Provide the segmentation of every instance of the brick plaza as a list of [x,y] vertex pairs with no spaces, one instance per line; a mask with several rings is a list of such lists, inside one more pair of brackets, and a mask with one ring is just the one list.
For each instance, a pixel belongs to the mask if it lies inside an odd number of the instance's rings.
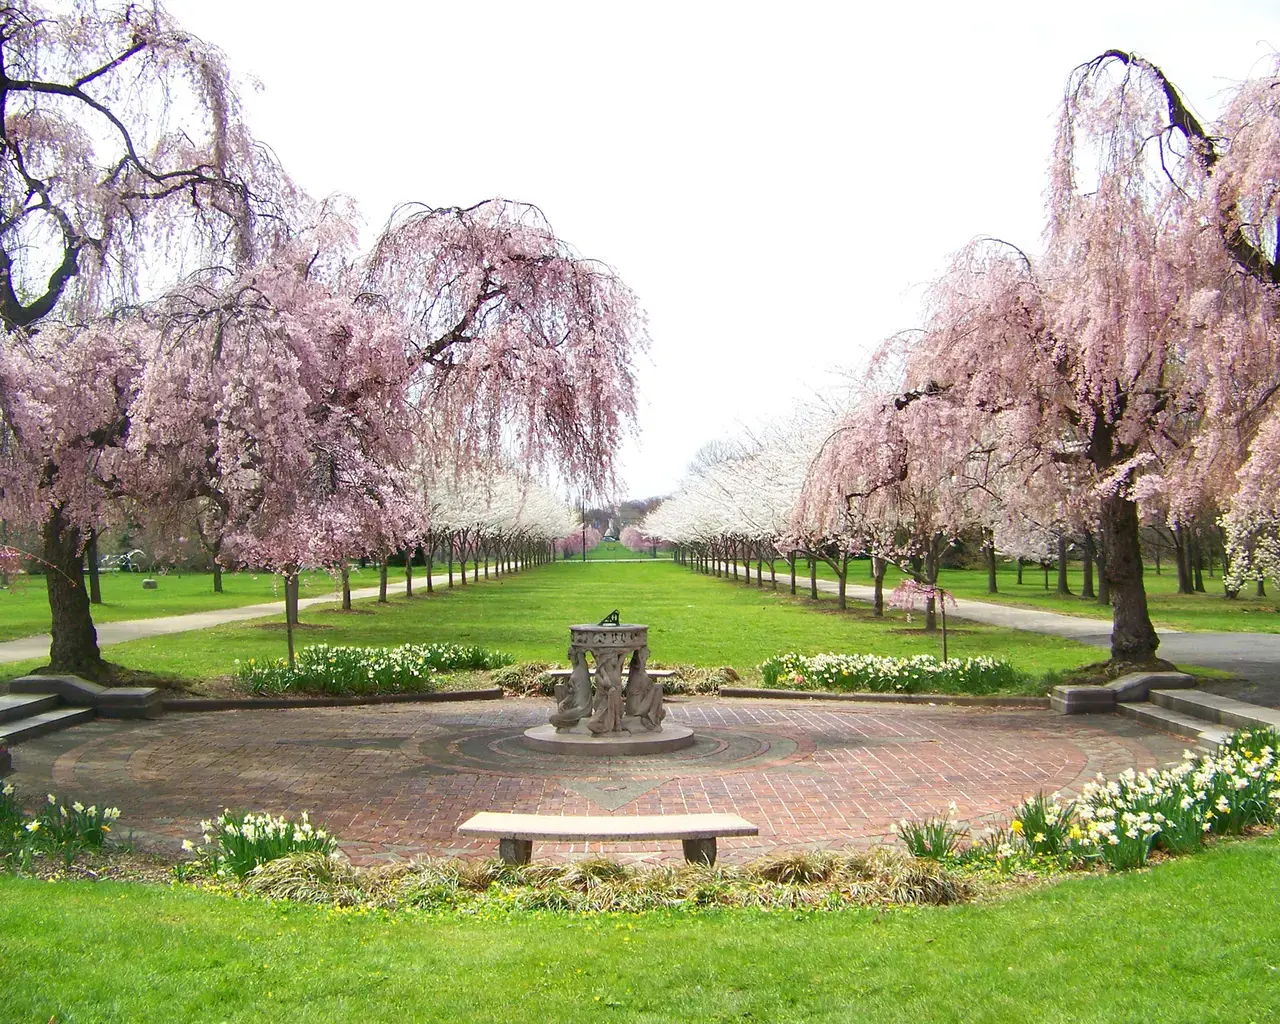
[[[1177,761],[1186,742],[1115,716],[1055,716],[1044,710],[698,698],[670,703],[669,719],[692,726],[700,737],[695,747],[663,757],[597,760],[528,752],[518,741],[523,728],[545,722],[551,702],[536,700],[175,714],[154,722],[93,722],[15,747],[15,782],[30,801],[52,791],[62,799],[119,806],[122,832],[133,832],[139,846],[175,850],[184,837],[199,841],[199,821],[227,808],[295,814],[305,810],[339,836],[345,853],[359,863],[433,855],[492,856],[494,843],[457,838],[457,824],[479,810],[572,814],[661,814],[712,811],[734,812],[761,826],[759,838],[721,841],[721,859],[733,861],[784,848],[853,846],[888,841],[895,820],[944,812],[955,802],[954,817],[978,829],[1006,821],[1015,802],[1038,791],[1072,793],[1094,776]],[[627,860],[679,859],[679,845],[614,844],[606,852]],[[600,850],[598,846],[536,844],[535,858],[569,857]]]

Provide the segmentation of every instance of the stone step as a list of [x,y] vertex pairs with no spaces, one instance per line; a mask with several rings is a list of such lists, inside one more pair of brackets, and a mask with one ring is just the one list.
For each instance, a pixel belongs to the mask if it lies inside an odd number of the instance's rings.
[[65,728],[83,721],[91,721],[96,717],[93,708],[59,708],[12,722],[0,724],[0,742],[7,744],[14,744]]
[[1232,728],[1270,727],[1280,729],[1280,710],[1254,704],[1192,688],[1192,690],[1152,690],[1149,696],[1150,700],[1162,707]]
[[1206,752],[1215,753],[1221,743],[1233,730],[1197,717],[1147,702],[1122,702],[1117,705],[1117,711],[1123,716],[1133,718],[1149,726],[1193,740]]
[[18,720],[58,708],[61,700],[57,694],[0,694],[0,723]]

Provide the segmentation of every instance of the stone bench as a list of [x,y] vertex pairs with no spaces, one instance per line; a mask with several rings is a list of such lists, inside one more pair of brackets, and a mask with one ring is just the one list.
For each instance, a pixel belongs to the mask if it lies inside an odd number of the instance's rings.
[[[660,680],[671,678],[677,674],[675,670],[647,669],[646,674],[653,679]],[[547,669],[541,674],[557,679],[568,679],[572,673],[572,669],[557,669]],[[589,672],[594,678],[595,670],[590,668]]]
[[499,838],[499,857],[507,864],[526,864],[530,862],[533,840],[558,842],[682,840],[686,862],[710,865],[715,864],[717,836],[758,836],[758,827],[735,814],[715,813],[636,816],[565,816],[488,812],[479,812],[458,828],[459,835],[474,838]]

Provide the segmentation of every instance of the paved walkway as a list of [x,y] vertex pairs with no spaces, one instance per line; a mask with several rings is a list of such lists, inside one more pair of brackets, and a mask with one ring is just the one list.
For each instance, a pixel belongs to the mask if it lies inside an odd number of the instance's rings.
[[[692,726],[700,738],[694,748],[658,758],[573,758],[524,750],[519,741],[523,728],[544,722],[552,704],[546,699],[173,715],[155,722],[97,721],[22,744],[12,780],[29,799],[51,791],[63,799],[119,806],[123,834],[174,851],[183,838],[199,839],[198,823],[227,807],[296,814],[305,809],[339,836],[348,855],[359,862],[437,855],[493,856],[494,843],[456,837],[458,824],[479,810],[573,814],[735,812],[760,825],[759,838],[722,841],[723,859],[736,862],[774,849],[848,846],[887,841],[896,820],[944,812],[954,800],[956,817],[978,828],[1006,821],[1015,802],[1038,791],[1071,793],[1095,775],[1167,764],[1178,759],[1185,742],[1116,716],[1058,717],[1048,711],[698,698],[670,702],[669,720]],[[680,846],[669,844],[607,845],[607,852],[625,859],[679,859]],[[586,844],[539,844],[536,859],[577,856],[589,851]]]
[[[207,628],[228,623],[284,614],[283,600],[182,615],[129,620],[95,624],[99,648],[138,639]],[[0,664],[48,657],[51,638],[49,634],[40,634],[0,643]],[[339,601],[339,595],[332,593],[323,596],[299,599],[299,608],[304,609],[314,605]],[[376,598],[380,589],[376,586],[352,590],[352,600]],[[448,574],[432,576],[432,587],[447,587]],[[426,589],[426,575],[414,578],[415,593]],[[402,584],[397,583],[389,588],[389,593],[400,592]]]

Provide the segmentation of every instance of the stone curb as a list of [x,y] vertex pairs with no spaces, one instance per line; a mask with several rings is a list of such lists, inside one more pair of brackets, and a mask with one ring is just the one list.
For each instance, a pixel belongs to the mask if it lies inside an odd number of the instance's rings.
[[840,693],[829,692],[738,687],[721,687],[718,693],[720,697],[797,699],[860,702],[885,702],[911,704],[946,704],[967,706],[1048,708],[1050,704],[1049,698],[1036,696],[1012,697],[973,695],[879,693],[868,692]]
[[399,693],[346,697],[326,697],[290,699],[280,698],[172,698],[162,701],[165,712],[192,713],[234,710],[310,708],[338,707],[400,703],[454,702],[503,699],[503,690],[499,687],[477,689],[422,693]]

